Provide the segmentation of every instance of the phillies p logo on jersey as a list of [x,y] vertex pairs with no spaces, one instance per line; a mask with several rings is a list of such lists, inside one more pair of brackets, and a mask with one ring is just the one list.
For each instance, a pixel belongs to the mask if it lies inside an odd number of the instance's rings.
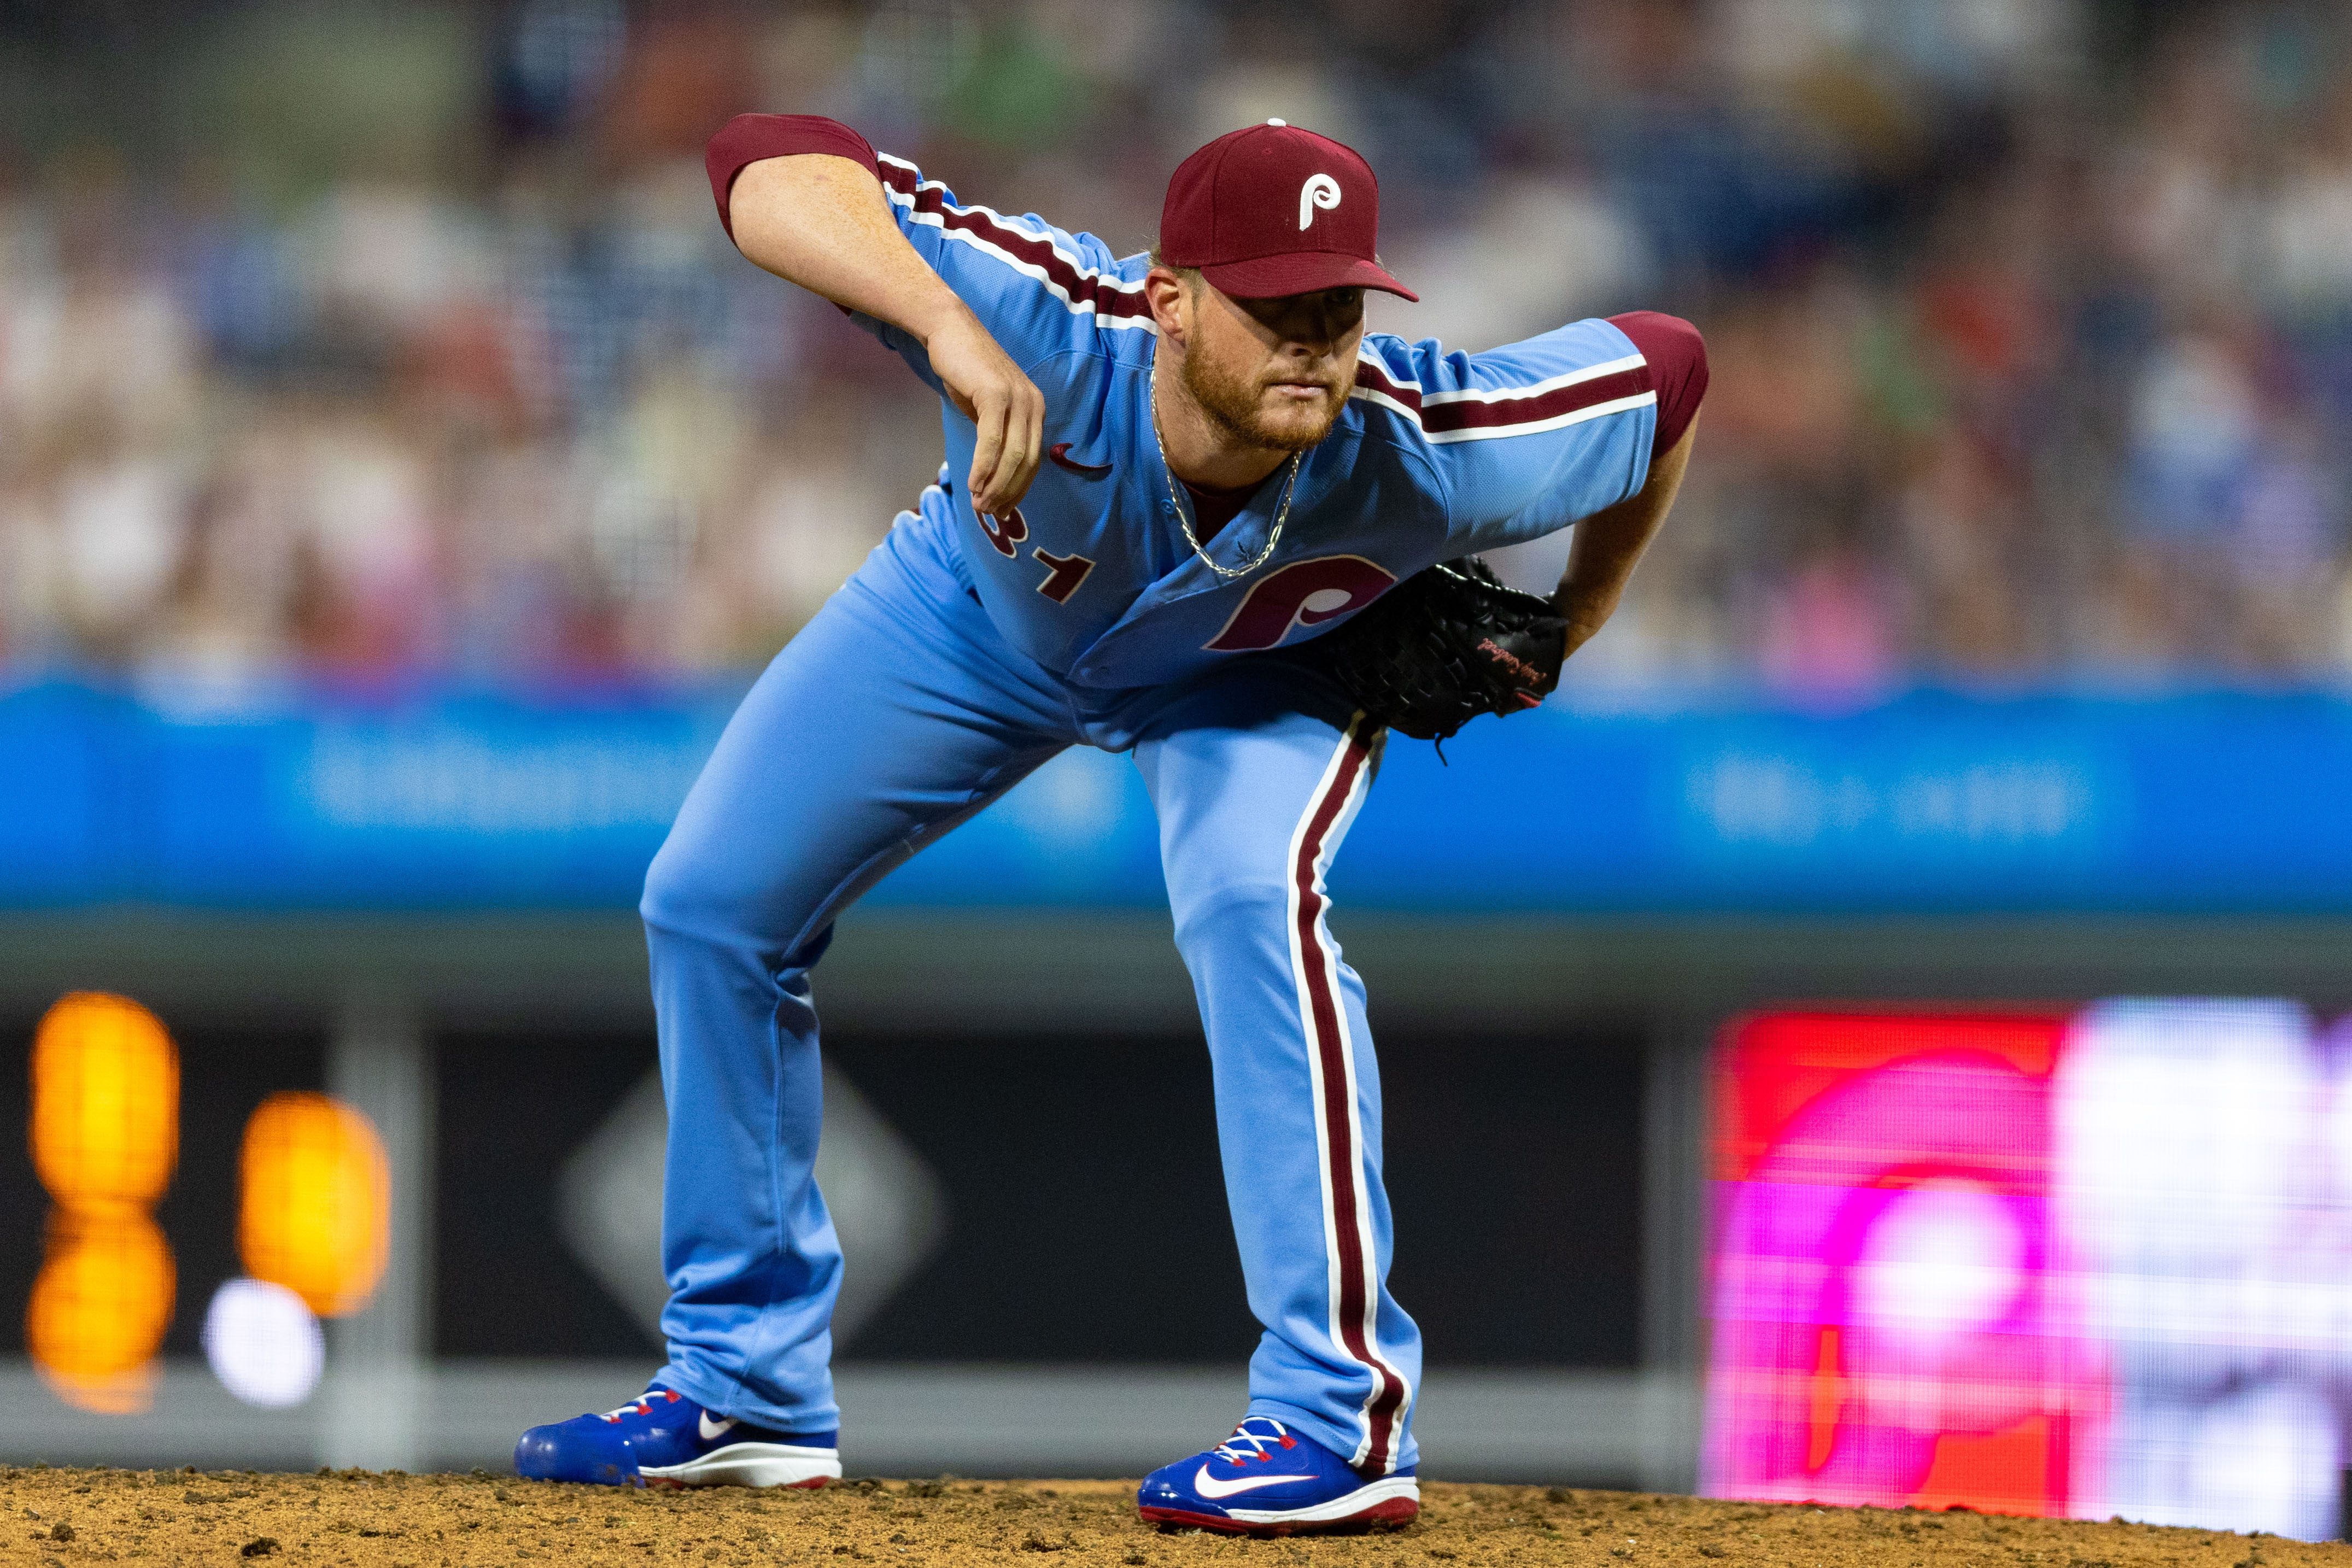
[[1244,651],[1270,648],[1279,645],[1295,626],[1315,626],[1367,606],[1397,580],[1393,574],[1363,557],[1350,554],[1318,558],[1288,564],[1255,585],[1216,637],[1202,647],[1211,651]]

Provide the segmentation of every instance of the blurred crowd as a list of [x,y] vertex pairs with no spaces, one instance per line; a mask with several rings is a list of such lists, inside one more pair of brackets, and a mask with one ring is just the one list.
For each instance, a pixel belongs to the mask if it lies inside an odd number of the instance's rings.
[[[1381,174],[1386,259],[1424,299],[1376,304],[1374,327],[1477,350],[1588,313],[1658,307],[1702,325],[1715,371],[1686,497],[1616,625],[1581,658],[1593,682],[1764,681],[1787,694],[1839,700],[1910,684],[2295,684],[2335,679],[2351,665],[2352,36],[2338,7],[2286,4],[2132,7],[2073,0],[1339,0],[1283,7],[1202,0],[937,0],[765,6],[543,0],[494,6],[218,4],[145,11],[123,5],[0,11],[0,665],[236,682],[287,677],[561,680],[755,665],[815,610],[937,468],[937,405],[900,365],[833,311],[743,263],[717,225],[698,158],[709,132],[744,108],[833,113],[976,200],[1144,247],[1173,163],[1209,135],[1273,114],[1355,142]],[[1505,565],[1531,584],[1556,572],[1564,545],[1533,545]],[[137,56],[147,77],[112,82],[101,63]]]

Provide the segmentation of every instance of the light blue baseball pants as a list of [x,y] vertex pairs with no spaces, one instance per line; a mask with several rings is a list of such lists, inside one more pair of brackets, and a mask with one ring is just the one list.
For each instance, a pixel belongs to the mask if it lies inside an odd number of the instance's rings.
[[841,1252],[812,1171],[822,1118],[817,1026],[809,978],[839,914],[892,869],[1072,743],[1133,752],[1156,809],[1176,941],[1194,983],[1210,1049],[1226,1189],[1252,1310],[1265,1330],[1251,1364],[1251,1413],[1280,1418],[1375,1475],[1415,1463],[1410,1423],[1421,1370],[1419,1330],[1387,1292],[1391,1222],[1381,1178],[1381,1097],[1360,984],[1328,931],[1325,873],[1370,784],[1379,735],[1326,679],[1280,659],[1244,657],[1206,677],[1166,687],[1104,692],[1063,681],[1002,639],[962,579],[954,547],[910,513],[765,671],[731,720],[648,873],[644,900],[665,1089],[671,1113],[665,1193],[667,1385],[719,1413],[786,1432],[818,1433],[839,1425],[828,1365]]

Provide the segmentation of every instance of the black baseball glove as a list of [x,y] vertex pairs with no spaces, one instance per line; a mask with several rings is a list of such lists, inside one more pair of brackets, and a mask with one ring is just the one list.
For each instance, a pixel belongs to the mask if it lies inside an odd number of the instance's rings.
[[1556,688],[1563,668],[1566,623],[1542,597],[1507,587],[1476,557],[1464,557],[1430,567],[1405,580],[1341,626],[1301,647],[1375,719],[1409,738],[1441,742],[1482,713],[1511,714],[1533,707]]

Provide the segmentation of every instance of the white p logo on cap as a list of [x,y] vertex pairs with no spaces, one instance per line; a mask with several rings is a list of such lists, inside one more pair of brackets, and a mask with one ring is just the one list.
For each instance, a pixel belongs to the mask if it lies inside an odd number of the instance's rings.
[[1341,188],[1334,177],[1327,174],[1318,173],[1309,176],[1300,192],[1298,226],[1302,233],[1310,227],[1315,209],[1335,210],[1341,203]]

